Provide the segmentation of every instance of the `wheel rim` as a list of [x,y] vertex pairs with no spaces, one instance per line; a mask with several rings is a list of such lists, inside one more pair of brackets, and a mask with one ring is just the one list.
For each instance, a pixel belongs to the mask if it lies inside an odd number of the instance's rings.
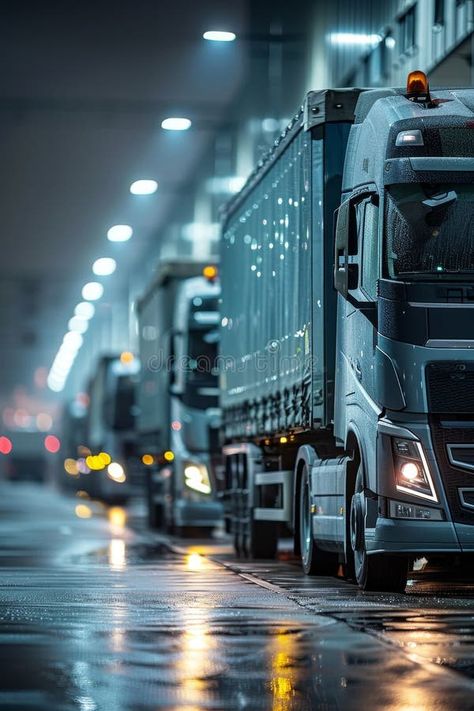
[[301,550],[303,562],[306,564],[308,562],[311,539],[311,529],[310,522],[309,501],[308,486],[305,480],[303,487],[301,502],[300,518],[301,524]]

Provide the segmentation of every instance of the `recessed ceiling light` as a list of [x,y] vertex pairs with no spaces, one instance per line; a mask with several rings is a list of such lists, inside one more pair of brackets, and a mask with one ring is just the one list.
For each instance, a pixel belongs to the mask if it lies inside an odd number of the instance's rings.
[[152,179],[141,179],[133,182],[130,187],[130,193],[137,195],[149,195],[153,194],[157,191],[158,185],[157,181]]
[[87,301],[95,301],[101,298],[104,290],[102,284],[95,282],[90,282],[85,284],[82,290],[82,297]]
[[82,346],[83,340],[82,335],[74,331],[68,331],[63,338],[63,342],[61,348],[67,349],[69,351],[77,351]]
[[161,124],[161,127],[166,130],[177,131],[183,131],[187,130],[191,127],[192,123],[190,119],[183,117],[170,117],[163,120]]
[[75,308],[74,312],[75,316],[85,319],[89,320],[93,317],[95,312],[95,308],[93,304],[89,302],[80,302]]
[[114,242],[123,242],[127,241],[131,238],[133,234],[133,228],[129,225],[118,224],[113,226],[108,230],[107,235],[108,240]]
[[216,42],[233,42],[236,38],[236,34],[232,32],[226,31],[214,30],[211,30],[204,32],[203,37],[206,40]]
[[106,276],[110,275],[114,273],[116,268],[116,261],[112,258],[108,257],[104,257],[96,260],[93,264],[92,269],[93,273],[99,276]]

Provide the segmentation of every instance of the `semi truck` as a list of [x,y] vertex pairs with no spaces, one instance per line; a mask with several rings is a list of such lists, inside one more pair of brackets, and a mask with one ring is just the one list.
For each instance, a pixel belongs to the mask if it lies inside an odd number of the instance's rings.
[[170,261],[161,261],[154,280],[137,305],[141,368],[138,399],[139,409],[137,424],[140,453],[146,471],[148,512],[151,527],[186,535],[196,532],[210,532],[222,519],[222,506],[216,496],[221,472],[218,436],[220,424],[220,412],[218,407],[217,346],[219,331],[218,301],[220,293],[216,266],[193,261]]
[[89,455],[85,460],[85,469],[80,474],[80,486],[92,496],[110,503],[125,502],[134,492],[139,493],[141,472],[138,459],[135,427],[136,411],[136,393],[139,361],[127,352],[121,355],[115,354],[101,356],[90,380],[87,391],[89,402],[88,407],[85,444],[89,450]]
[[224,211],[222,248],[221,379],[225,471],[225,517],[237,552],[258,557],[274,556],[280,531],[289,528],[306,574],[344,574],[365,590],[402,591],[414,560],[442,555],[462,557],[474,551],[474,123],[474,90],[468,89],[432,91],[423,72],[413,72],[405,89],[337,89],[310,92],[281,138]]

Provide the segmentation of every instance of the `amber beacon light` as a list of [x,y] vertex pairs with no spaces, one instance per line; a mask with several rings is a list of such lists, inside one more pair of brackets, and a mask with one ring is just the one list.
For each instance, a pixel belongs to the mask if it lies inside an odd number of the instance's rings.
[[409,100],[420,102],[429,102],[431,98],[430,96],[428,79],[425,73],[419,70],[408,73],[406,95]]

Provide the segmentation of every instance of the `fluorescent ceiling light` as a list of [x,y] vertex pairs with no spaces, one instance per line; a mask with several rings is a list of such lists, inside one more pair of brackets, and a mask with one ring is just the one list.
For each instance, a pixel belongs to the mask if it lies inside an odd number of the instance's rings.
[[108,230],[107,235],[108,240],[112,242],[123,242],[127,241],[131,238],[133,234],[133,228],[129,225],[118,224],[113,226]]
[[331,44],[340,45],[376,45],[383,39],[381,35],[377,34],[349,33],[338,32],[330,34],[330,40]]
[[161,127],[166,130],[177,131],[183,131],[187,130],[191,127],[192,123],[190,119],[182,117],[170,117],[163,120],[161,124]]
[[83,340],[82,335],[74,331],[69,331],[64,337],[62,347],[64,347],[71,351],[76,350],[76,351],[82,346]]
[[116,261],[112,258],[108,257],[104,257],[98,259],[93,263],[92,270],[95,275],[100,276],[106,276],[110,275],[114,273],[116,269]]
[[88,328],[88,320],[78,316],[74,316],[69,320],[68,324],[68,328],[70,331],[74,331],[80,334],[84,334]]
[[213,176],[207,180],[206,185],[208,192],[212,194],[233,194],[241,190],[246,181],[246,178],[239,176]]
[[95,282],[89,282],[84,285],[82,292],[82,297],[87,301],[95,301],[101,298],[103,294],[104,290],[102,284]]
[[219,42],[233,42],[236,38],[236,34],[232,32],[228,31],[210,30],[203,33],[203,38],[208,41]]
[[75,307],[74,314],[79,317],[83,319],[89,320],[93,317],[95,312],[95,308],[92,303],[85,301],[87,302],[81,302]]
[[135,195],[149,195],[153,194],[157,191],[158,185],[157,181],[152,179],[141,179],[133,182],[130,187],[130,192]]

